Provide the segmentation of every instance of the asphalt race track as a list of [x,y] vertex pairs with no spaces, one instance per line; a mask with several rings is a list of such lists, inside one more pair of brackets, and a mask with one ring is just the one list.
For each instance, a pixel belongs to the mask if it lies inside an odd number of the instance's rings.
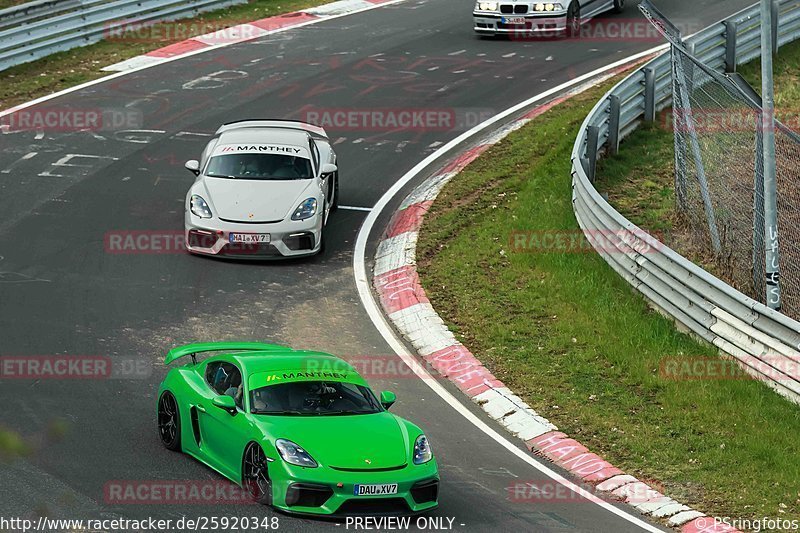
[[[208,136],[222,122],[255,117],[303,118],[311,110],[440,109],[464,121],[455,128],[356,131],[328,127],[339,156],[341,205],[368,208],[404,173],[433,150],[487,117],[534,95],[617,60],[662,43],[651,40],[531,41],[476,39],[471,30],[471,3],[451,0],[409,1],[323,22],[146,69],[51,100],[39,107],[127,110],[143,119],[134,131],[24,131],[0,136],[0,356],[109,356],[115,361],[113,375],[97,380],[3,379],[0,424],[23,434],[35,447],[28,458],[0,465],[0,516],[42,515],[67,518],[268,515],[272,511],[251,505],[123,504],[107,498],[109,482],[157,480],[221,480],[220,476],[191,458],[166,451],[159,442],[155,422],[155,389],[165,373],[162,356],[174,345],[201,340],[266,340],[297,347],[323,350],[348,358],[384,356],[389,364],[395,357],[362,309],[352,276],[352,246],[366,212],[340,208],[326,228],[326,252],[312,259],[270,263],[230,262],[175,253],[110,253],[108,236],[130,231],[176,234],[183,230],[183,199],[193,179],[182,163],[198,156]],[[432,516],[454,518],[453,529],[469,531],[632,531],[640,528],[589,502],[537,503],[515,501],[507,488],[517,483],[543,481],[544,475],[504,450],[461,417],[410,372],[368,377],[376,390],[393,389],[400,399],[392,410],[424,427],[439,461],[442,482],[439,508]],[[753,0],[662,0],[664,12],[696,30],[751,4]],[[332,530],[343,525],[279,515],[282,531]],[[619,19],[641,19],[634,4]]]

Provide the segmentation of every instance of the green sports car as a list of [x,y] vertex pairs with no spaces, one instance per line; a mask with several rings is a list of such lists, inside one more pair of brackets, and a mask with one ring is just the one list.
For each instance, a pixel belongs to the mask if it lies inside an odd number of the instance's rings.
[[[326,354],[261,343],[220,342],[192,344],[175,348],[166,355],[165,365],[190,355],[188,364],[170,369],[159,388],[157,410],[159,435],[166,449],[188,453],[246,489],[255,500],[287,512],[318,515],[403,514],[421,513],[438,507],[438,468],[427,439],[419,427],[387,411],[396,399],[393,393],[384,390],[378,400],[364,379],[345,360]],[[196,353],[218,352],[198,363]]]

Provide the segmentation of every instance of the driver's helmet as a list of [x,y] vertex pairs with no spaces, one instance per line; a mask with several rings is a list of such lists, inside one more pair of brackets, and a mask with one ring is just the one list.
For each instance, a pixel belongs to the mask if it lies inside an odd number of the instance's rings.
[[255,176],[263,174],[261,167],[260,161],[262,158],[255,154],[247,154],[240,160],[240,175],[247,176]]

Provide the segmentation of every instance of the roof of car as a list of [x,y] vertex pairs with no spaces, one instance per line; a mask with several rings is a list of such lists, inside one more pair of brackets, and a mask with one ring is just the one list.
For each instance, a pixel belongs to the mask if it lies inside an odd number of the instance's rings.
[[356,370],[344,360],[329,354],[311,351],[286,349],[278,351],[251,351],[227,354],[240,365],[245,375],[251,375],[262,372],[279,371],[296,371],[300,370],[329,371],[334,370],[352,372],[357,374]]
[[259,144],[270,143],[308,147],[309,134],[304,131],[281,128],[268,128],[244,127],[225,131],[220,135],[219,144],[257,143]]

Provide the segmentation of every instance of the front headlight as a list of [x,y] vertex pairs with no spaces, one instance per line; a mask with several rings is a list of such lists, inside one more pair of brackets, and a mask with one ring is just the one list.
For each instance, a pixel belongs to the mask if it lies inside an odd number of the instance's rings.
[[207,203],[201,196],[197,195],[192,195],[190,202],[190,208],[192,213],[201,218],[211,218],[212,214],[210,209]]
[[314,198],[308,198],[301,203],[296,209],[291,218],[293,220],[304,220],[312,217],[316,214],[317,210],[317,200]]
[[426,436],[424,434],[417,437],[414,446],[414,451],[413,462],[418,465],[423,464],[429,461],[433,458],[432,452]]
[[304,450],[298,445],[291,441],[284,439],[277,439],[275,444],[277,449],[283,460],[290,464],[298,466],[313,468],[318,466],[317,462]]
[[534,11],[540,12],[544,12],[561,11],[564,9],[562,4],[558,3],[538,3],[534,5]]
[[498,7],[498,2],[486,2],[480,1],[476,3],[476,10],[485,11],[497,11]]

